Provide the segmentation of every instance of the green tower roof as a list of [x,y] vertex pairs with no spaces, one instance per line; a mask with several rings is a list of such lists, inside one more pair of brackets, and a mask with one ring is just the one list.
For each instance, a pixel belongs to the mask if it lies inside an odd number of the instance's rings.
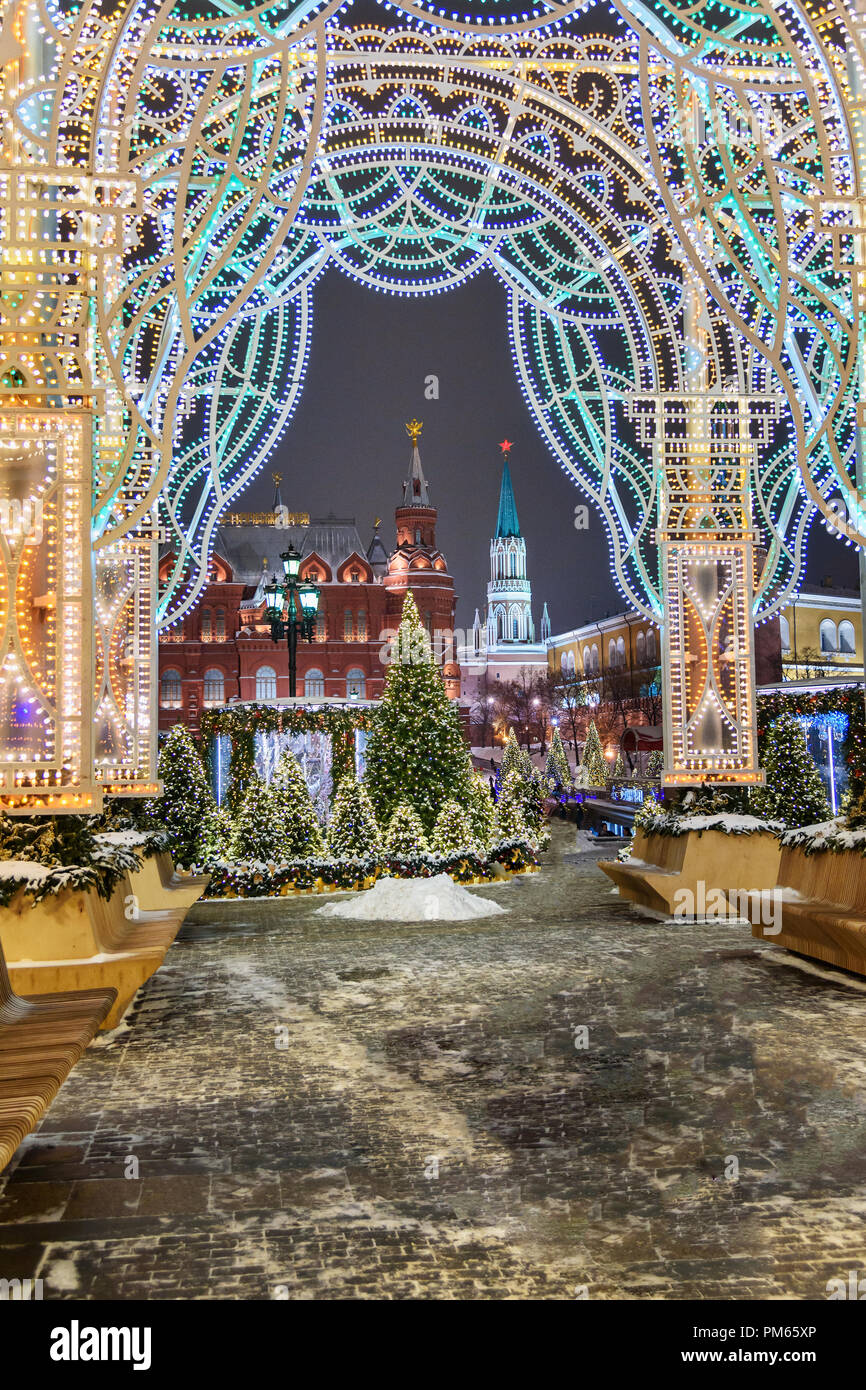
[[507,455],[503,460],[503,467],[496,532],[496,538],[521,536]]

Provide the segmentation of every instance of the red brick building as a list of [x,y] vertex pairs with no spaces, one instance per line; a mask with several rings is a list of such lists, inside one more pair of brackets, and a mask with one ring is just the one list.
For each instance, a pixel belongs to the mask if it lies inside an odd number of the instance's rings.
[[[396,547],[389,556],[377,528],[365,548],[353,519],[326,518],[296,525],[281,503],[278,484],[271,514],[231,514],[217,532],[208,583],[198,607],[177,626],[159,636],[159,728],[163,731],[182,719],[195,731],[203,709],[237,701],[267,703],[289,698],[287,643],[273,644],[264,615],[263,587],[273,573],[282,576],[281,554],[291,543],[304,555],[299,575],[320,585],[321,596],[315,641],[297,643],[297,696],[305,701],[379,698],[383,688],[389,634],[396,630],[406,590],[411,587],[427,631],[444,646],[454,630],[456,603],[453,581],[435,535],[437,515],[421,465],[417,439],[420,429],[413,424],[410,468],[396,512]],[[457,699],[460,693],[459,667],[455,661],[446,663],[443,672],[449,697]],[[167,551],[159,564],[161,579],[169,572],[174,557]]]

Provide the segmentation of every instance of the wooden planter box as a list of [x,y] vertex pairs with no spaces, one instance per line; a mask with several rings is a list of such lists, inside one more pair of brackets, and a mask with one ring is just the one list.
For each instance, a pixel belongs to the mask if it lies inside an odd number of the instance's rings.
[[681,899],[675,899],[680,890],[689,890],[697,907],[715,892],[755,892],[770,890],[776,885],[781,853],[779,838],[768,830],[747,834],[729,834],[719,830],[691,830],[678,836],[636,832],[630,861],[600,861],[599,866],[616,885],[621,895],[642,909],[655,915],[672,916],[676,907],[678,918],[684,916]]
[[799,896],[789,901],[783,896],[781,902],[782,930],[772,935],[758,922],[751,929],[754,937],[854,972],[866,975],[866,859],[856,849],[835,853],[827,849],[808,855],[801,846],[782,849],[778,881],[779,889],[796,892]]
[[118,995],[100,1028],[109,1030],[117,1025],[137,990],[160,966],[183,921],[186,909],[136,913],[130,898],[129,879],[123,879],[107,902],[93,888],[85,892],[68,889],[35,903],[22,889],[7,907],[0,908],[0,938],[13,990],[19,994],[53,994],[79,990],[114,989]]
[[137,896],[142,911],[169,910],[187,912],[204,893],[210,881],[209,875],[196,876],[179,874],[176,870],[170,855],[166,852],[160,852],[144,859],[141,869],[128,875],[128,892]]

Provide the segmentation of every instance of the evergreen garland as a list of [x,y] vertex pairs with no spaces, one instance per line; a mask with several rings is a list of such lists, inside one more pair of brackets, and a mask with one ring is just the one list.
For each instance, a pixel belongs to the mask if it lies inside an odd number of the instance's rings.
[[453,797],[464,803],[468,797],[472,762],[464,740],[457,710],[449,700],[411,591],[406,596],[393,659],[388,669],[382,701],[376,711],[366,750],[365,784],[379,823],[386,823],[400,804],[406,801],[413,806],[427,832],[431,831],[442,804]]

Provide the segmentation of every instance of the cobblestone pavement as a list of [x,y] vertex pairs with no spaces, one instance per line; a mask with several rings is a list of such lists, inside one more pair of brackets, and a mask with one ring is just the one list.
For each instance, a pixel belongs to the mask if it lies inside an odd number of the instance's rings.
[[747,927],[667,924],[634,917],[566,827],[558,825],[543,872],[481,891],[510,908],[509,915],[466,923],[374,924],[315,917],[321,899],[200,904],[121,1028],[89,1050],[0,1183],[0,1277],[43,1277],[46,1298],[575,1298],[583,1287],[590,1298],[826,1298],[826,1280],[865,1266],[866,1232],[866,983],[752,940]]

